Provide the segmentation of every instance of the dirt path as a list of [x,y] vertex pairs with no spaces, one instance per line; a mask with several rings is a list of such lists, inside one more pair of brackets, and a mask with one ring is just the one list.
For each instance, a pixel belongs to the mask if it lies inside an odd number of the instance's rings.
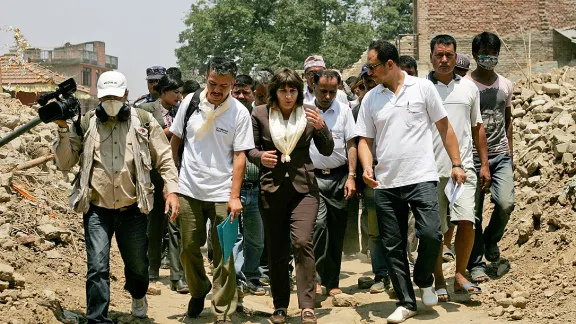
[[[370,264],[359,260],[344,261],[342,266],[341,283],[342,290],[346,293],[351,294],[359,301],[360,305],[355,308],[338,308],[332,306],[331,298],[327,298],[321,301],[321,308],[316,309],[320,323],[385,323],[385,319],[395,308],[395,300],[390,299],[387,294],[370,294],[365,290],[358,290],[357,285],[357,279],[362,276],[372,276]],[[504,323],[509,321],[495,319],[488,316],[486,311],[479,310],[481,303],[464,297],[452,298],[456,301],[429,308],[419,304],[420,311],[416,318],[410,319],[406,323],[424,322],[435,323],[468,323],[472,324],[495,323]],[[161,273],[162,281],[161,288],[163,293],[158,296],[149,296],[149,314],[150,322],[157,323],[214,323],[209,307],[211,294],[207,299],[205,309],[199,318],[193,320],[184,318],[189,296],[175,293],[170,290],[167,279],[168,271],[164,269]],[[235,316],[234,323],[269,323],[267,318],[272,311],[272,299],[268,296],[259,297],[251,295],[247,295],[244,300],[244,307],[250,311]],[[289,314],[291,323],[299,323],[296,293],[292,292]]]

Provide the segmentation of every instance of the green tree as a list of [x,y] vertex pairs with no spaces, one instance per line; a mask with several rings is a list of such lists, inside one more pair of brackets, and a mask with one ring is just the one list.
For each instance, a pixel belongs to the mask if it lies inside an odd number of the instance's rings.
[[375,23],[376,37],[386,40],[393,40],[398,34],[407,34],[413,32],[413,18],[412,14],[413,6],[413,0],[371,0],[369,3],[369,11],[372,19]]
[[357,0],[217,0],[210,2],[202,0],[192,6],[185,20],[186,28],[179,36],[180,47],[175,51],[180,67],[188,77],[195,74],[204,75],[207,58],[216,55],[225,55],[236,59],[242,72],[247,72],[256,67],[269,67],[274,69],[283,66],[301,69],[306,56],[315,54],[324,55],[330,68],[342,69],[354,63],[366,48],[374,32],[371,24],[361,19],[361,2]]

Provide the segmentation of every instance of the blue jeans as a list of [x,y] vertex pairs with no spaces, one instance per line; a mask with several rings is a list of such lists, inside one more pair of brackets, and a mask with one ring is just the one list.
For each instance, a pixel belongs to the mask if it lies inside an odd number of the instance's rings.
[[86,298],[87,302],[86,317],[89,323],[114,323],[111,319],[107,318],[110,299],[110,248],[112,236],[116,233],[116,239],[124,264],[124,270],[126,279],[125,288],[133,298],[139,299],[145,297],[149,285],[148,273],[149,260],[147,254],[148,245],[147,228],[147,217],[141,213],[137,207],[130,208],[124,211],[100,208],[92,205],[83,218],[87,256]]
[[417,309],[414,291],[410,277],[410,273],[407,255],[408,225],[408,213],[410,206],[414,214],[416,235],[419,240],[418,253],[413,275],[415,284],[422,288],[431,287],[434,281],[433,273],[435,268],[437,258],[441,249],[442,237],[438,207],[437,192],[437,182],[424,182],[396,188],[374,190],[374,195],[380,235],[382,239],[386,253],[386,260],[392,283],[399,300],[397,305],[413,310]]
[[386,253],[383,242],[378,230],[378,219],[376,213],[376,207],[374,199],[374,189],[370,187],[366,186],[364,190],[362,206],[362,212],[361,219],[366,223],[368,240],[368,247],[370,251],[371,257],[372,271],[377,278],[388,277],[388,271],[386,263]]
[[242,229],[239,233],[236,243],[233,250],[235,263],[235,269],[237,276],[237,280],[249,281],[250,280],[259,280],[261,276],[259,266],[264,247],[264,232],[262,219],[260,214],[258,201],[259,197],[259,186],[251,189],[241,189],[241,199],[243,210],[241,217],[242,225]]
[[[511,214],[514,209],[514,183],[512,161],[508,154],[500,154],[489,158],[489,166],[491,177],[490,191],[491,195],[491,202],[494,203],[494,209],[488,226],[482,231],[483,209],[485,194],[480,188],[480,180],[478,183],[475,199],[475,241],[467,268],[471,270],[475,268],[486,268],[486,264],[483,260],[485,250],[492,251],[497,251],[497,247],[499,242],[502,238]],[[479,160],[476,156],[474,160],[477,173],[479,173],[481,164]]]

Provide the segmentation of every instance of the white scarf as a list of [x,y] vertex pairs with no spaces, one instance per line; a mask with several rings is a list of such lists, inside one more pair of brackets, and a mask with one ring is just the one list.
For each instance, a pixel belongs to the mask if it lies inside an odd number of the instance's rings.
[[269,118],[270,132],[274,144],[278,150],[282,153],[281,160],[283,163],[291,161],[290,155],[296,146],[296,145],[305,129],[307,125],[307,121],[304,108],[300,106],[293,109],[287,124],[285,125],[283,116],[279,108],[274,109],[270,107]]
[[207,89],[204,89],[200,95],[200,101],[198,109],[204,112],[205,118],[203,124],[197,125],[194,129],[194,139],[202,140],[208,131],[212,129],[212,125],[215,118],[221,115],[227,111],[231,104],[232,100],[230,94],[227,94],[227,97],[224,102],[219,105],[221,106],[216,106],[210,103],[206,97]]

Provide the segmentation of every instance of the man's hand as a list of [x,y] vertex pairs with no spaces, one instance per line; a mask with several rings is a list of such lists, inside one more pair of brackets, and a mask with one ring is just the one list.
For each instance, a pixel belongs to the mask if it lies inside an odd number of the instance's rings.
[[348,177],[345,184],[344,189],[344,196],[346,200],[348,200],[353,197],[356,192],[356,190],[355,179],[351,177]]
[[378,182],[374,179],[374,175],[372,167],[368,167],[370,168],[364,168],[363,175],[362,174],[363,180],[366,184],[367,185],[372,188],[376,188],[378,186]]
[[67,122],[64,120],[55,120],[54,123],[58,125],[61,128],[67,128]]
[[490,186],[491,178],[489,167],[486,165],[482,165],[480,169],[479,179],[481,188],[484,192],[486,192]]
[[317,130],[321,130],[324,126],[324,122],[319,112],[318,108],[313,109],[311,108],[306,108],[306,117],[308,122]]
[[274,150],[270,151],[263,151],[263,154],[262,154],[260,163],[264,166],[271,169],[275,167],[277,160],[276,152],[277,151]]
[[166,196],[165,213],[166,215],[171,209],[170,221],[173,222],[176,220],[179,214],[179,202],[178,197],[176,193],[171,193]]
[[229,202],[228,203],[228,211],[231,215],[230,220],[232,223],[236,217],[240,216],[240,215],[242,211],[242,206],[240,198],[230,198]]
[[458,185],[462,185],[466,180],[466,174],[464,170],[462,168],[458,167],[454,167],[452,170],[452,177],[451,177],[454,183],[455,183]]

